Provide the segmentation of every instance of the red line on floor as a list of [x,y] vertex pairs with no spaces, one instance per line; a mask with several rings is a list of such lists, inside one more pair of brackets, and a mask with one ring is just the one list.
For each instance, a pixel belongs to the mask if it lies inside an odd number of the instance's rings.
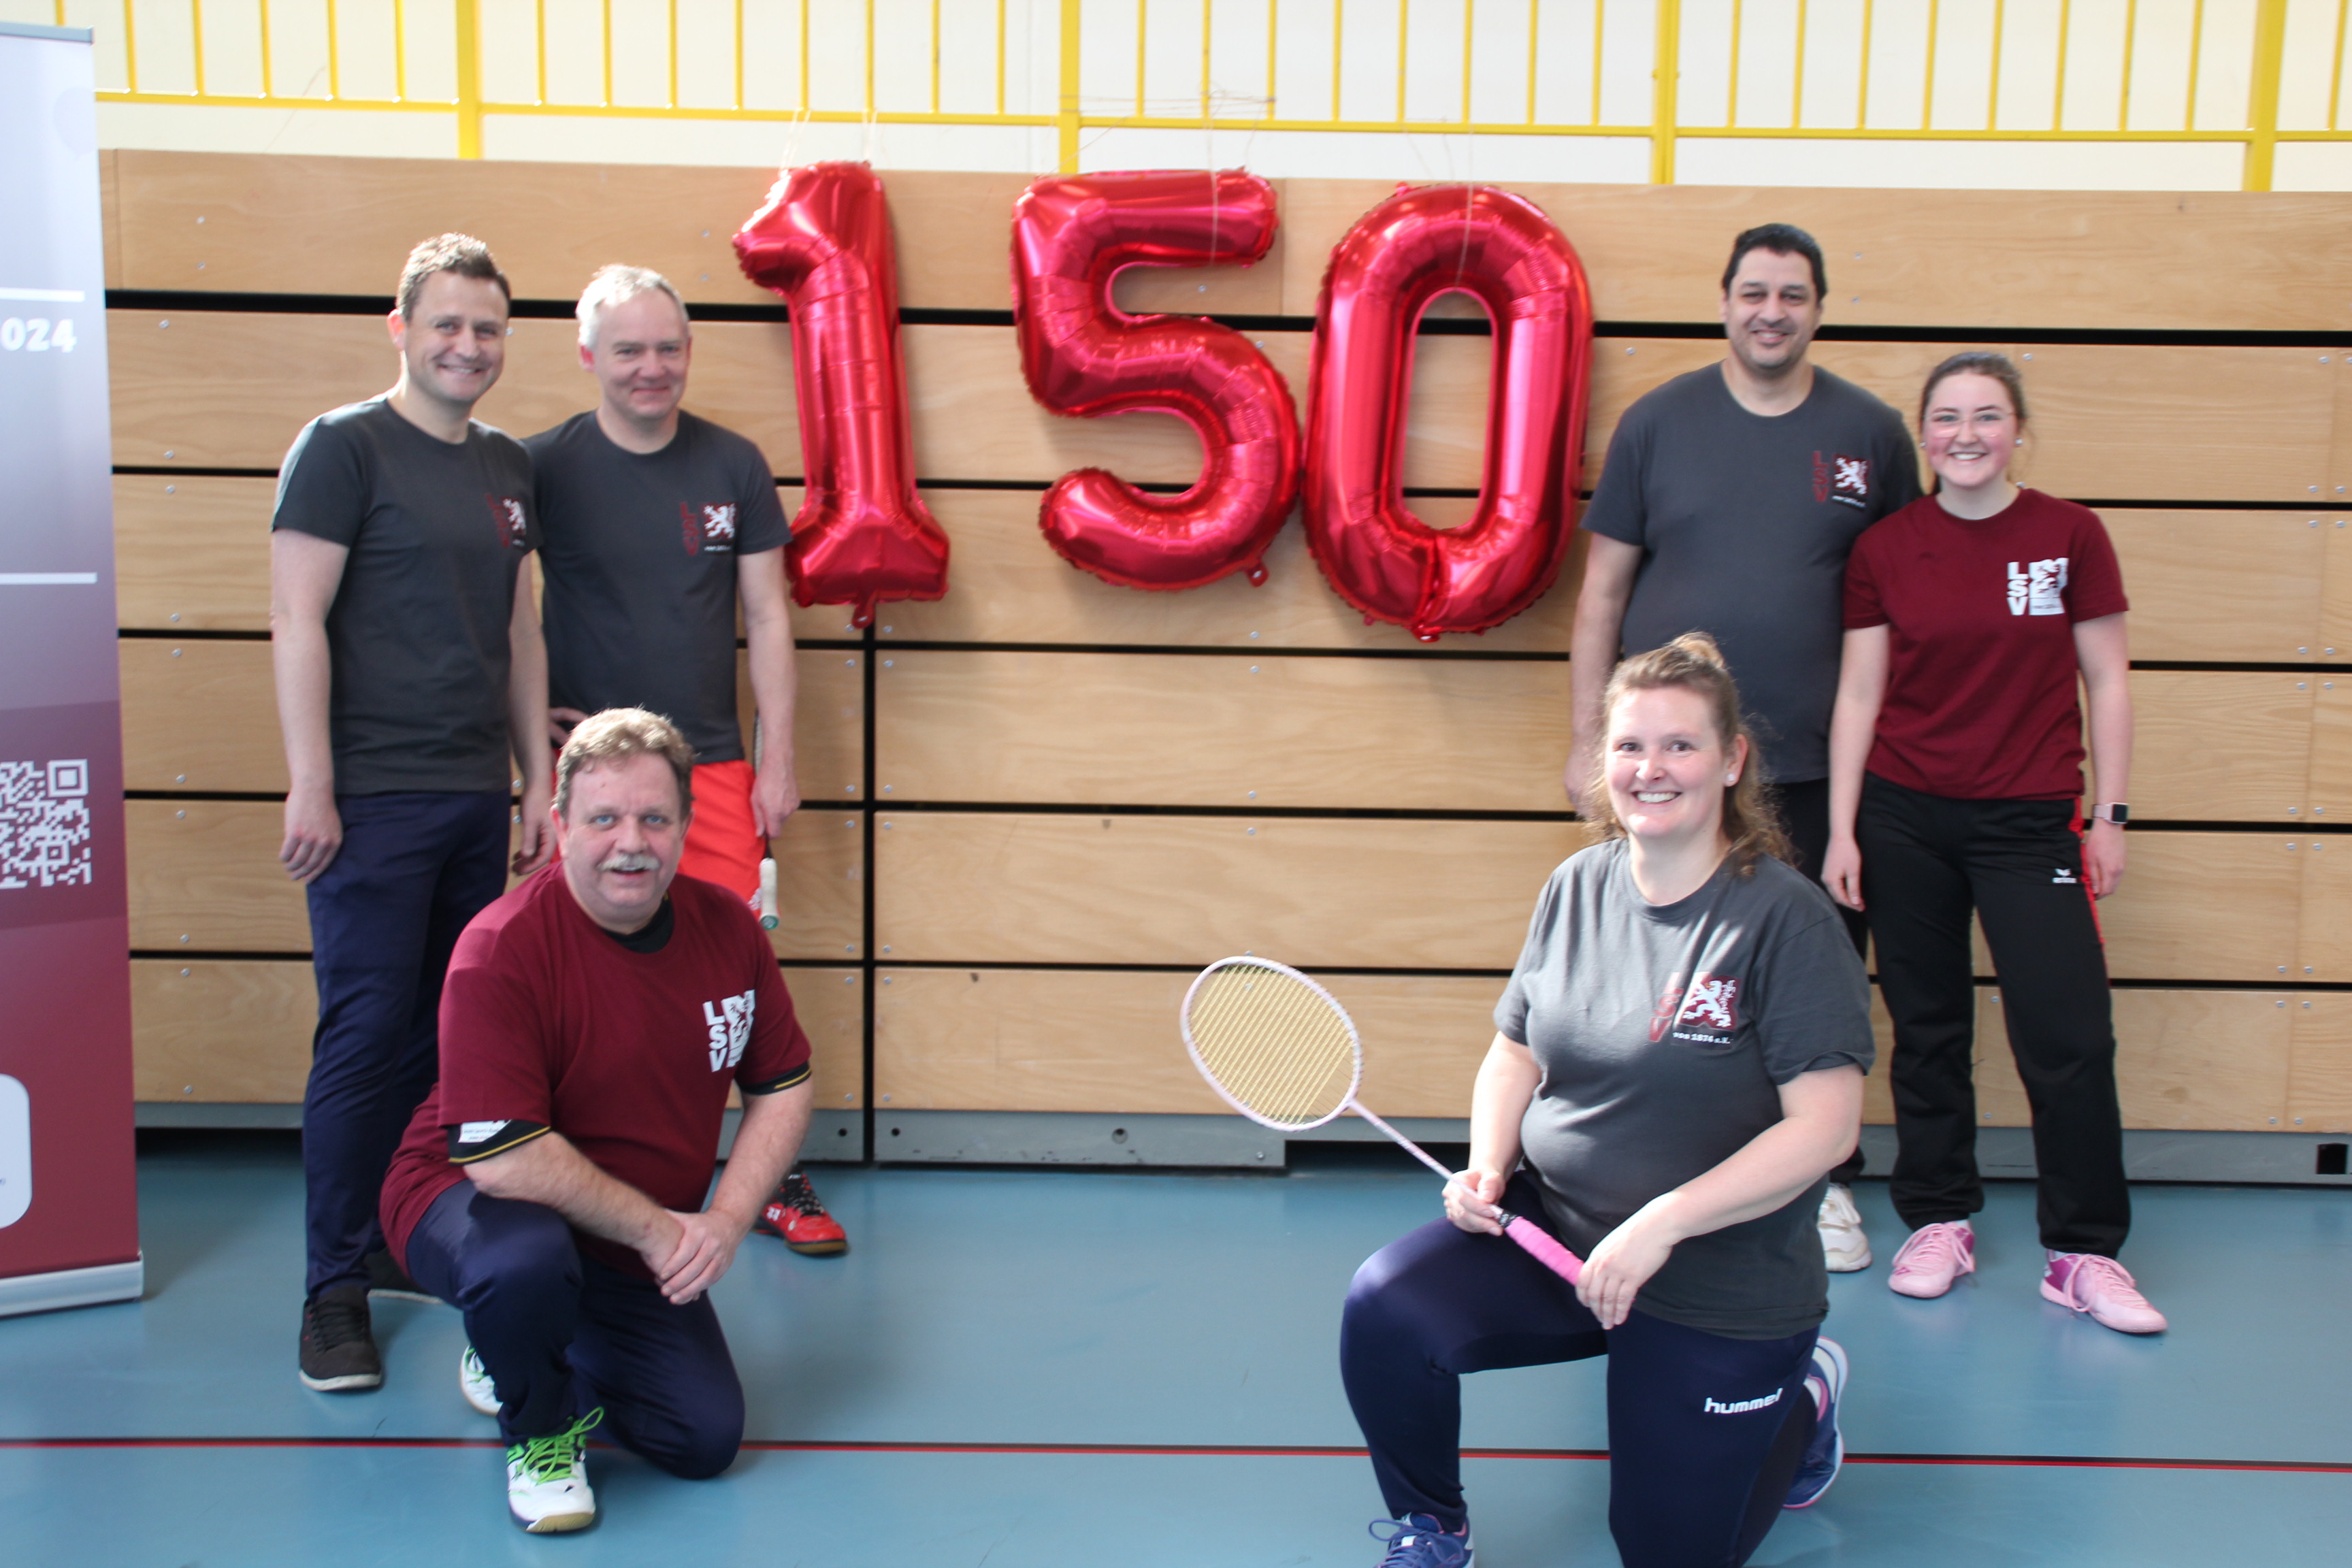
[[[748,1440],[745,1450],[767,1452],[1183,1457],[1361,1458],[1368,1452],[1361,1447],[1292,1445],[1163,1445],[1130,1444]],[[2352,1474],[2352,1462],[2043,1455],[1984,1455],[1849,1452],[1846,1462],[1868,1465],[2095,1468]],[[343,1436],[86,1436],[69,1437],[0,1438],[0,1449],[123,1449],[128,1448],[494,1449],[503,1447],[496,1438]],[[1599,1461],[1607,1458],[1606,1450],[1536,1448],[1465,1448],[1465,1458]]]

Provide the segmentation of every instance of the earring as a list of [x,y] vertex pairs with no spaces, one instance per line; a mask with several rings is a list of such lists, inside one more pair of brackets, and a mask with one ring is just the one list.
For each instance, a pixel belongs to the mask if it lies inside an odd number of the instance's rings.
[[2014,440],[2013,445],[2019,447],[2022,447],[2022,438],[2019,437]]

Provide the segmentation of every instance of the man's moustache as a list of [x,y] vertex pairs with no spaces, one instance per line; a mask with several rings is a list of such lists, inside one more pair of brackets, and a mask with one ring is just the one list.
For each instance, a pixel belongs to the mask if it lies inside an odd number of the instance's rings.
[[661,863],[657,857],[649,854],[635,853],[613,855],[598,864],[601,871],[620,872],[653,871],[660,868]]

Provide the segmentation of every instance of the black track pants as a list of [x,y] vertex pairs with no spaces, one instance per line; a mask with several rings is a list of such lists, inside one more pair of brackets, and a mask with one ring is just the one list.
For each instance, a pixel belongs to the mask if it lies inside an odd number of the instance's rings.
[[1895,1027],[1891,1080],[1900,1144],[1890,1196],[1908,1226],[1963,1219],[1984,1205],[1975,1153],[1977,1113],[1971,1067],[1975,1021],[1969,919],[1979,912],[1999,982],[2011,1049],[2032,1110],[2042,1245],[2053,1249],[2115,1256],[2128,1233],[2131,1205],[2123,1165],[2111,1002],[2101,940],[2084,871],[2073,803],[2062,801],[1965,800],[1927,795],[1867,774],[1856,824],[1864,892],[1882,992]]
[[[1618,1329],[1604,1331],[1567,1284],[1507,1239],[1464,1232],[1441,1218],[1375,1253],[1357,1272],[1343,1314],[1340,1353],[1346,1392],[1368,1443],[1385,1504],[1397,1516],[1421,1511],[1458,1531],[1466,1518],[1460,1477],[1460,1374],[1606,1356],[1612,1531],[1624,1568],[1738,1568],[1777,1520],[1817,1420],[1807,1385],[1816,1331],[1769,1341],[1735,1340],[1634,1312]],[[1515,1175],[1505,1204],[1518,1213],[1538,1212],[1540,1199],[1528,1175]]]

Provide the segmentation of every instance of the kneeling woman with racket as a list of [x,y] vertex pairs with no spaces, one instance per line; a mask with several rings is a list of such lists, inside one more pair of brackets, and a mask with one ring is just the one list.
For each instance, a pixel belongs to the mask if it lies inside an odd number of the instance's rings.
[[[1695,634],[1620,664],[1607,688],[1601,775],[1591,793],[1606,838],[1559,866],[1541,894],[1473,1095],[1471,1164],[1446,1187],[1446,1215],[1381,1250],[1355,1276],[1342,1323],[1342,1374],[1393,1520],[1376,1526],[1392,1568],[1466,1568],[1472,1560],[1458,1455],[1460,1373],[1607,1355],[1612,1531],[1626,1568],[1738,1568],[1780,1512],[1821,1496],[1843,1456],[1834,1420],[1846,1363],[1817,1331],[1827,1311],[1826,1278],[1815,1222],[1826,1173],[1854,1148],[1872,1043],[1864,971],[1822,889],[1784,863],[1785,841],[1764,795],[1733,681],[1711,639]],[[1498,1211],[1547,1217],[1563,1243],[1588,1260],[1573,1289],[1524,1250],[1496,1239]]]

